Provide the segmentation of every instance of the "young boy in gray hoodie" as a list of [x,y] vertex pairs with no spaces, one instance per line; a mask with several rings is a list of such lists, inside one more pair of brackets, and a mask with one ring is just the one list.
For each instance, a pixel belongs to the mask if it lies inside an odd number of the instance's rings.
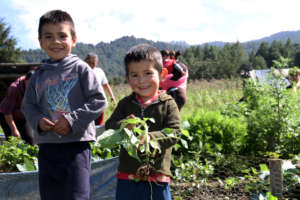
[[39,184],[41,200],[52,200],[56,199],[71,200],[85,200],[89,199],[90,187],[89,183],[90,173],[90,162],[91,152],[89,142],[95,140],[95,129],[94,120],[103,112],[107,105],[99,84],[91,68],[83,61],[76,56],[71,54],[71,49],[75,46],[77,39],[73,20],[69,14],[60,10],[54,10],[46,13],[40,18],[38,31],[40,46],[50,58],[36,71],[32,77],[25,93],[22,105],[22,110],[34,131],[34,135],[39,147],[39,153],[38,157],[39,165]]

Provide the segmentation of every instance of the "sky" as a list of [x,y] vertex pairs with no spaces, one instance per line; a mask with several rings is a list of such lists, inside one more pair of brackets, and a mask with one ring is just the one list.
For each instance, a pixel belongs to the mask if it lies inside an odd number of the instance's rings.
[[76,41],[88,44],[96,44],[100,42],[104,42],[108,43],[124,36],[134,36],[137,38],[143,38],[154,41],[170,42],[173,41],[184,41],[191,45],[203,44],[203,43],[216,41],[231,42],[244,42],[263,38],[281,31],[293,31],[300,30],[300,0],[146,0],[83,0],[79,1],[73,0],[53,0],[49,1],[33,0],[0,0],[0,17],[11,29],[10,36],[17,40],[17,46],[23,50],[34,49],[40,48],[38,41],[38,35],[37,31],[39,18],[48,11],[56,9],[64,10],[70,14],[74,20],[78,40]]

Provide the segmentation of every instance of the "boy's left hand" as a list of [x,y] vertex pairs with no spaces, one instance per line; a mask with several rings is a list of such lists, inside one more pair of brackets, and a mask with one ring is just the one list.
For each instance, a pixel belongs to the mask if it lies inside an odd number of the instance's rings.
[[59,134],[63,135],[67,135],[68,133],[71,129],[71,127],[68,121],[62,116],[60,116],[55,122],[54,131]]

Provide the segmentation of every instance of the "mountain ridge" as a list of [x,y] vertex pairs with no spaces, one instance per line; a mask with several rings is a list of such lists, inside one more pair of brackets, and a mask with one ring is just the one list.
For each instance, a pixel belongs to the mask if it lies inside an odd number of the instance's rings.
[[[124,56],[131,46],[141,43],[148,43],[154,46],[159,50],[164,49],[168,49],[179,50],[183,51],[188,48],[192,46],[198,46],[211,45],[216,46],[221,48],[226,44],[231,42],[226,42],[218,41],[205,43],[197,45],[190,45],[184,41],[176,41],[166,42],[158,41],[156,42],[142,38],[137,38],[133,36],[124,36],[108,43],[104,42],[100,42],[95,45],[82,43],[77,43],[76,47],[72,51],[72,53],[77,54],[82,60],[90,52],[96,53],[99,57],[99,66],[101,66],[108,76],[113,77],[123,76],[124,74],[123,60]],[[292,43],[300,43],[300,30],[298,31],[285,31],[279,32],[263,38],[256,40],[249,41],[241,43],[246,52],[256,51],[262,42],[272,43],[275,40],[285,42],[290,39]],[[28,50],[22,50],[22,57],[24,61],[30,63],[34,63],[39,62],[47,57],[41,49]]]

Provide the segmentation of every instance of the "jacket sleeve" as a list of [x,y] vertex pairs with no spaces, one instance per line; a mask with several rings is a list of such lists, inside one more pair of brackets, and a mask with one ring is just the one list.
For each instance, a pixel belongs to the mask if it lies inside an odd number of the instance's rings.
[[119,102],[116,108],[110,117],[105,123],[105,129],[119,129],[121,125],[122,121],[123,120],[127,117],[125,115],[122,111],[124,110],[124,105],[125,107],[124,99],[120,101]]
[[152,138],[165,138],[158,141],[161,147],[166,148],[168,148],[176,144],[177,143],[177,139],[173,137],[173,138],[168,136],[167,134],[163,133],[163,129],[167,128],[171,128],[173,130],[173,134],[177,137],[181,134],[181,120],[179,111],[177,106],[174,100],[172,99],[170,100],[168,100],[165,113],[164,121],[163,125],[162,130],[158,131],[153,131],[148,134],[150,134]]
[[29,123],[32,129],[36,132],[38,132],[39,122],[41,118],[45,117],[49,118],[44,114],[42,113],[42,109],[40,108],[39,99],[35,86],[37,72],[31,78],[29,84],[26,89],[23,99],[21,109],[24,114],[26,119]]
[[81,87],[82,93],[85,98],[85,102],[78,108],[69,113],[64,114],[64,116],[68,121],[72,128],[72,132],[75,134],[79,134],[84,132],[91,122],[97,118],[104,111],[108,104],[101,91],[100,86],[93,71],[89,68],[85,68],[85,70],[80,74],[79,79],[79,83]]

